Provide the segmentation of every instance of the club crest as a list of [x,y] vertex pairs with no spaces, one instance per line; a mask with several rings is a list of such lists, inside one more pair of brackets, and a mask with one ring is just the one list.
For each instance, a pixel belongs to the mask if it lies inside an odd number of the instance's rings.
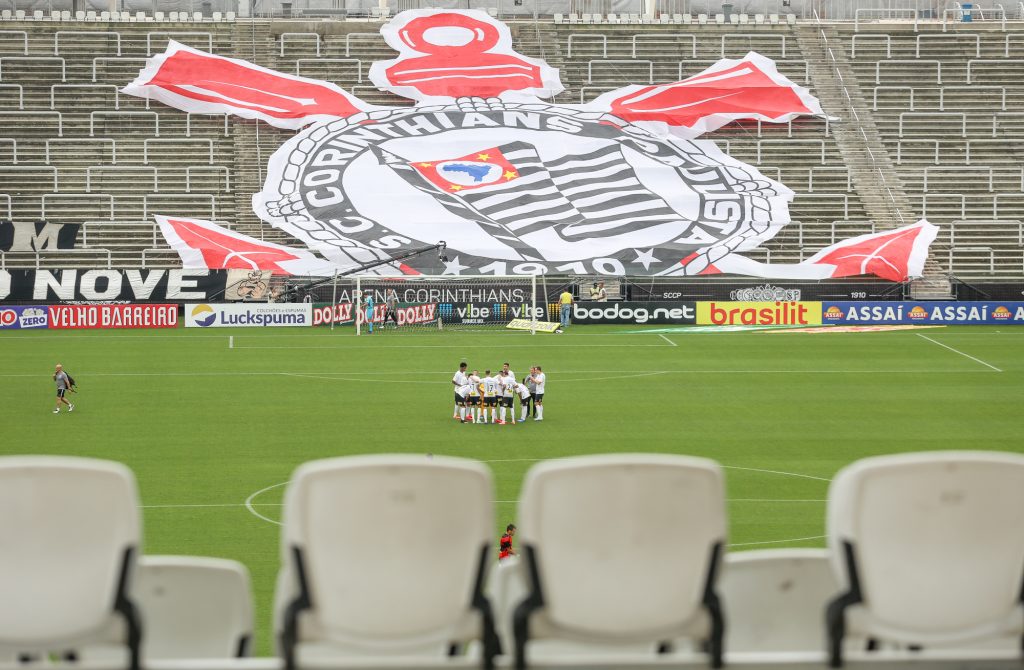
[[311,243],[331,260],[362,263],[382,258],[398,250],[446,240],[451,258],[440,271],[449,274],[579,273],[584,274],[653,274],[679,265],[680,260],[699,252],[713,255],[758,245],[784,216],[791,191],[721,153],[712,143],[664,137],[610,114],[539,102],[529,103],[469,97],[451,103],[366,113],[309,128],[285,144],[276,155],[263,192],[254,198],[254,206],[263,220]]

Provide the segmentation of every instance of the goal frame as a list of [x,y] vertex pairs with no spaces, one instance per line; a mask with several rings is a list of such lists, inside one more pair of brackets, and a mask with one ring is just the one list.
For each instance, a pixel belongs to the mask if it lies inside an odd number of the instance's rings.
[[[440,282],[479,282],[484,283],[492,281],[514,280],[518,282],[528,282],[530,287],[530,300],[529,305],[531,312],[529,334],[535,335],[538,321],[537,314],[537,274],[521,275],[410,275],[387,276],[368,274],[362,274],[342,277],[336,275],[334,281],[334,289],[336,293],[338,279],[355,280],[356,296],[362,297],[363,281],[371,281],[376,284],[390,280],[398,281],[423,282],[435,281]],[[359,317],[355,315],[356,336],[361,335],[361,323]]]

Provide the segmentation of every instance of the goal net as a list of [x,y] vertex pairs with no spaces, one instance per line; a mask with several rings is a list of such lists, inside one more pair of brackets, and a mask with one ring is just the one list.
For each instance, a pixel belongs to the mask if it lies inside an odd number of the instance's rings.
[[395,277],[367,276],[342,277],[321,287],[321,294],[330,288],[331,323],[355,325],[357,334],[411,333],[453,329],[469,330],[504,329],[513,321],[527,321],[523,329],[531,331],[530,322],[546,320],[544,297],[539,295],[535,276],[497,276],[479,277],[429,276],[420,275]]

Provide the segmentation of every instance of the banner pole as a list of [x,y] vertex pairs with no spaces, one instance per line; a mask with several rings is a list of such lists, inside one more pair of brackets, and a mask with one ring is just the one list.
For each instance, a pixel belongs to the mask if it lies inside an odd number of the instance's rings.
[[531,277],[531,335],[534,335],[536,331],[537,317],[536,309],[537,295],[536,296],[537,275],[533,274]]
[[354,314],[356,329],[356,334],[357,336],[361,335],[361,327],[360,316],[362,300],[361,276],[356,275],[356,287],[353,300],[354,306]]
[[334,311],[337,304],[337,287],[338,271],[336,267],[334,275],[332,292],[331,317],[331,323],[330,328],[332,333],[333,332],[336,320],[334,316]]

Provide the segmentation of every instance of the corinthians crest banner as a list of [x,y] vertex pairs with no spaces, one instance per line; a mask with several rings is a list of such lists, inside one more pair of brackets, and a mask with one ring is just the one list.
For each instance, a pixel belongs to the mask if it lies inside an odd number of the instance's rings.
[[774,237],[788,222],[793,191],[696,137],[740,118],[782,123],[801,115],[824,115],[815,97],[780,74],[772,61],[752,52],[740,60],[723,60],[684,81],[652,86],[628,86],[578,106],[547,102],[563,90],[557,71],[542,61],[515,53],[508,27],[480,11],[413,10],[402,12],[380,30],[399,57],[372,65],[369,76],[377,87],[416,101],[413,107],[382,107],[366,104],[332,84],[277,73],[242,61],[214,56],[174,43],[149,62],[125,93],[156,99],[189,112],[227,112],[292,129],[305,127],[273,154],[262,191],[253,196],[253,210],[264,222],[285,231],[343,270],[390,258],[408,249],[446,241],[449,258],[440,266],[430,257],[381,267],[381,273],[687,275],[733,272],[763,276],[823,278],[883,268],[889,277],[920,274],[930,223],[907,228],[900,244],[879,243],[868,250],[871,260],[858,264],[829,248],[803,264],[785,266],[758,264],[740,255]]

